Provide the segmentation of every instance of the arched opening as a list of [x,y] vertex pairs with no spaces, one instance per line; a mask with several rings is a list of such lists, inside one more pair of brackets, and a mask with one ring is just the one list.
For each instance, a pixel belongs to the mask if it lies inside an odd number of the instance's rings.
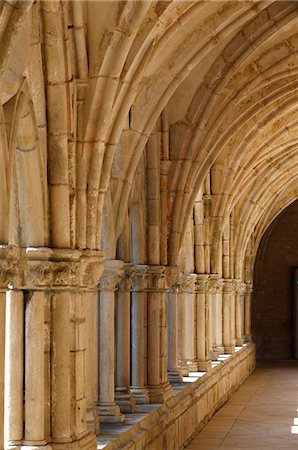
[[277,359],[281,360],[293,358],[293,273],[298,264],[298,243],[297,239],[298,231],[298,199],[285,209],[270,226],[263,237],[257,253],[254,271],[254,288],[252,306],[252,330],[253,340],[256,344],[257,352],[257,359],[262,360]]

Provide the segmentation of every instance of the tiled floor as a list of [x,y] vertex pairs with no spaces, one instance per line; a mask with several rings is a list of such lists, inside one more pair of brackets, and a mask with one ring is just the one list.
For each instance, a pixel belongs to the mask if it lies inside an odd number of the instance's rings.
[[232,450],[236,449],[249,450],[298,450],[298,361],[290,361],[286,362],[259,365],[256,370],[218,413],[212,419],[207,425],[185,449],[189,450],[212,450],[219,449]]

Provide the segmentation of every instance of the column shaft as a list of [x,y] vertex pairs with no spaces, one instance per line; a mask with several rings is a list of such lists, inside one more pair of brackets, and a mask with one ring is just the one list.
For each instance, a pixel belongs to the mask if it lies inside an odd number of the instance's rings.
[[211,369],[212,363],[206,351],[206,335],[207,331],[206,322],[206,296],[207,284],[206,279],[202,282],[202,280],[199,285],[199,290],[196,295],[197,301],[197,349],[198,371],[207,371]]
[[6,334],[5,369],[5,420],[6,424],[5,437],[6,444],[11,443],[20,443],[23,438],[23,388],[24,366],[24,308],[23,291],[8,290],[6,294]]
[[116,346],[117,350],[116,354],[117,358],[116,365],[116,403],[120,406],[121,412],[135,412],[135,400],[130,391],[130,302],[131,304],[130,297],[131,296],[130,289],[130,284],[128,287],[124,281],[124,286],[117,292],[116,297]]
[[0,292],[0,448],[4,448],[4,370],[5,364],[4,366],[5,354],[5,309],[6,299],[5,301],[6,293],[4,292]]
[[251,307],[252,291],[252,287],[248,285],[246,292],[245,291],[244,304],[244,329],[245,341],[249,343],[252,339],[251,326]]
[[182,376],[179,369],[178,364],[178,296],[177,289],[173,288],[169,293],[168,312],[168,377],[170,382],[182,382]]
[[44,420],[44,388],[45,384],[44,373],[44,365],[45,367],[44,354],[45,349],[44,342],[44,324],[45,302],[45,295],[43,291],[32,291],[25,295],[25,442],[22,444],[41,445],[45,445]]
[[100,368],[99,375],[99,384],[100,396],[98,408],[98,412],[100,417],[100,421],[105,422],[121,422],[125,421],[125,417],[121,414],[119,406],[115,402],[115,329],[114,325],[115,321],[115,289],[123,274],[121,270],[123,266],[122,261],[112,260],[104,263],[105,270],[102,278],[100,284],[99,319],[99,364]]
[[51,394],[52,404],[51,414],[52,424],[52,438],[54,442],[66,443],[71,441],[70,430],[70,292],[55,292],[52,297],[52,357],[51,386],[52,390]]

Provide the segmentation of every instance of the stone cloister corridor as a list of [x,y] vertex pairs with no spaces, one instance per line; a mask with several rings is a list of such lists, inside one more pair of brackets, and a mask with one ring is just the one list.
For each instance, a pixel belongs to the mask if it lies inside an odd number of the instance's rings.
[[[0,9],[0,450],[179,450],[197,444],[230,405],[244,401],[254,380],[264,387],[266,376],[255,360],[280,360],[290,381],[287,386],[272,362],[275,391],[282,387],[274,398],[280,406],[296,396],[295,381],[298,354],[297,287],[294,270],[298,268],[297,228],[298,224],[298,1],[255,0],[1,0]],[[257,388],[252,398],[258,407],[263,394]],[[258,435],[265,445],[268,427]],[[270,423],[269,411],[264,408],[264,423]],[[236,428],[242,431],[240,414]]]

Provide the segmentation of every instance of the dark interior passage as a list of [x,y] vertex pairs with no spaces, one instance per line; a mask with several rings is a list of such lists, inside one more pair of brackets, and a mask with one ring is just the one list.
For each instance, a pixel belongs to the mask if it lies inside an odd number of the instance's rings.
[[252,306],[252,329],[253,339],[257,346],[257,356],[258,360],[267,359],[291,359],[293,355],[293,276],[294,268],[298,266],[298,201],[295,201],[278,216],[267,231],[261,242],[256,259],[254,275],[254,290]]

